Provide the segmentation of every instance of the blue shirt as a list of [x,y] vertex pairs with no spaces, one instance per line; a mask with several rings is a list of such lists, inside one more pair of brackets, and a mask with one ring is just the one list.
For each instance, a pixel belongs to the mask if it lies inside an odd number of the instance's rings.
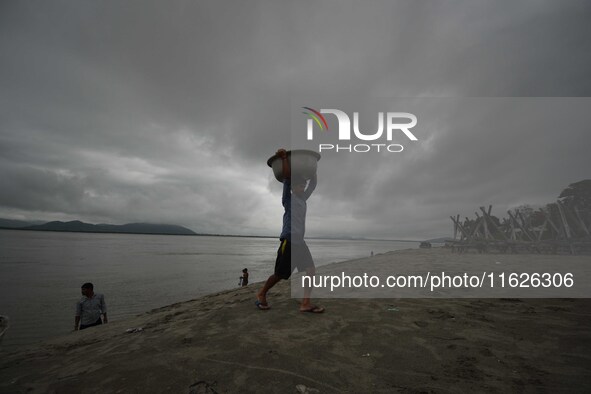
[[304,192],[303,196],[299,197],[291,192],[291,183],[289,179],[284,180],[283,189],[282,203],[285,210],[283,217],[283,226],[280,238],[289,240],[291,243],[300,244],[304,242],[306,214],[307,210],[307,200],[315,189],[317,184],[316,178],[312,178]]

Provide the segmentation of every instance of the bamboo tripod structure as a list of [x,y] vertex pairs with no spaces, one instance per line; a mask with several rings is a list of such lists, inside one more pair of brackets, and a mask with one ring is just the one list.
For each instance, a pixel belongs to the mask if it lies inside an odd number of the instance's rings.
[[486,207],[480,207],[480,214],[475,211],[476,219],[470,220],[467,216],[462,224],[460,215],[450,216],[454,226],[454,239],[446,244],[451,247],[453,252],[463,253],[472,250],[482,253],[494,251],[516,253],[524,252],[528,253],[573,254],[591,254],[591,215],[587,212],[583,212],[576,207],[567,207],[562,202],[558,201],[532,213],[537,219],[538,224],[534,225],[531,215],[525,215],[518,209],[508,211],[508,218],[499,219],[491,215],[492,205]]

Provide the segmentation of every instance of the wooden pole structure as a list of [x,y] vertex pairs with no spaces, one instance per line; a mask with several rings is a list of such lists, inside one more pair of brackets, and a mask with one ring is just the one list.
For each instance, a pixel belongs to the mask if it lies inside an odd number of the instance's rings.
[[565,233],[567,238],[572,238],[572,235],[571,230],[565,216],[564,209],[560,201],[557,201],[557,205],[560,216],[564,227]]
[[[568,246],[571,254],[591,252],[591,227],[587,217],[574,206],[568,206],[558,201],[534,212],[536,216],[526,217],[519,209],[507,211],[509,218],[502,218],[498,220],[491,215],[492,205],[487,208],[481,205],[475,213],[475,220],[471,220],[466,217],[464,222],[460,222],[460,215],[450,217],[454,224],[454,240],[461,236],[460,242],[456,243],[459,253],[471,248],[476,249],[479,253],[487,252],[491,246],[503,253],[509,248],[514,254],[518,251],[560,253]],[[544,221],[540,226],[535,226],[539,221]]]
[[488,213],[484,210],[484,207],[480,207],[480,210],[483,212],[484,216],[497,231],[499,233],[500,233],[505,240],[508,241],[508,239],[507,237],[501,229],[495,224],[490,215],[492,204],[489,208]]
[[515,227],[513,221],[514,220],[509,220],[511,232],[511,240],[515,241],[516,239]]
[[469,235],[465,228],[463,226],[459,221],[459,214],[457,219],[451,216],[450,217],[452,221],[453,221],[455,225],[460,231],[462,235],[461,239],[459,240],[463,240],[465,237],[468,241],[469,239]]
[[471,237],[469,238],[473,239],[475,235],[476,237],[477,235],[480,230],[481,224],[482,226],[482,222],[483,221],[479,220],[480,218],[477,219],[476,224],[471,234]]
[[539,242],[540,242],[543,234],[546,228],[548,221],[549,220],[545,219],[541,229],[538,235],[537,240]]
[[588,236],[591,235],[589,230],[581,216],[579,211],[577,207],[575,205],[573,208],[577,218],[580,224],[584,231]]
[[572,239],[572,234],[564,212],[564,209],[561,202],[557,200],[557,204],[561,219],[562,220],[565,231],[567,237],[567,241],[569,245],[571,252],[571,254],[575,254],[575,251],[573,245],[570,241],[571,237]]
[[517,227],[521,229],[522,233],[523,234],[528,237],[530,241],[534,241],[532,237],[529,234],[522,226],[517,220],[514,216],[510,211],[507,211],[511,219],[517,226]]
[[556,233],[559,236],[561,233],[560,229],[556,225],[552,220],[549,215],[548,215],[542,210],[541,209],[542,214],[544,217],[547,223],[549,223]]
[[522,212],[517,209],[516,210],[516,214],[519,219],[520,219],[523,226],[523,230],[526,231],[527,234],[529,238],[533,241],[534,239],[534,237],[529,233],[528,224],[521,213]]
[[481,218],[476,211],[475,214],[480,221],[482,222],[483,227],[484,239],[487,240],[492,239],[492,237],[488,229],[487,222],[484,216]]

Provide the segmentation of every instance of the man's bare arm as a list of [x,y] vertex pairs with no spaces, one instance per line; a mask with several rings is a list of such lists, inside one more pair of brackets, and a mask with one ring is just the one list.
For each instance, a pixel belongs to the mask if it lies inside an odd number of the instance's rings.
[[276,154],[282,161],[282,172],[284,179],[290,179],[291,177],[291,171],[288,159],[287,158],[287,153],[285,149],[282,148],[277,150]]
[[315,189],[317,185],[317,176],[315,173],[310,180],[304,194],[304,199],[307,200],[311,195]]

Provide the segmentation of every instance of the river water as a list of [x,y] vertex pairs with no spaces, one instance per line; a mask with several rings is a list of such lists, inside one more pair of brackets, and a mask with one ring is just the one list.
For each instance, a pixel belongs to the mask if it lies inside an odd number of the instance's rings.
[[[96,292],[104,293],[110,321],[120,320],[156,308],[219,291],[237,287],[243,268],[248,268],[251,283],[265,280],[272,273],[279,240],[271,238],[143,235],[129,234],[101,234],[0,230],[0,314],[9,316],[11,325],[0,346],[5,350],[71,331],[74,324],[75,303],[80,299],[80,285],[85,282],[93,282]],[[328,240],[312,239],[307,241],[317,266],[367,256],[388,251],[419,247],[416,242],[353,240]]]

